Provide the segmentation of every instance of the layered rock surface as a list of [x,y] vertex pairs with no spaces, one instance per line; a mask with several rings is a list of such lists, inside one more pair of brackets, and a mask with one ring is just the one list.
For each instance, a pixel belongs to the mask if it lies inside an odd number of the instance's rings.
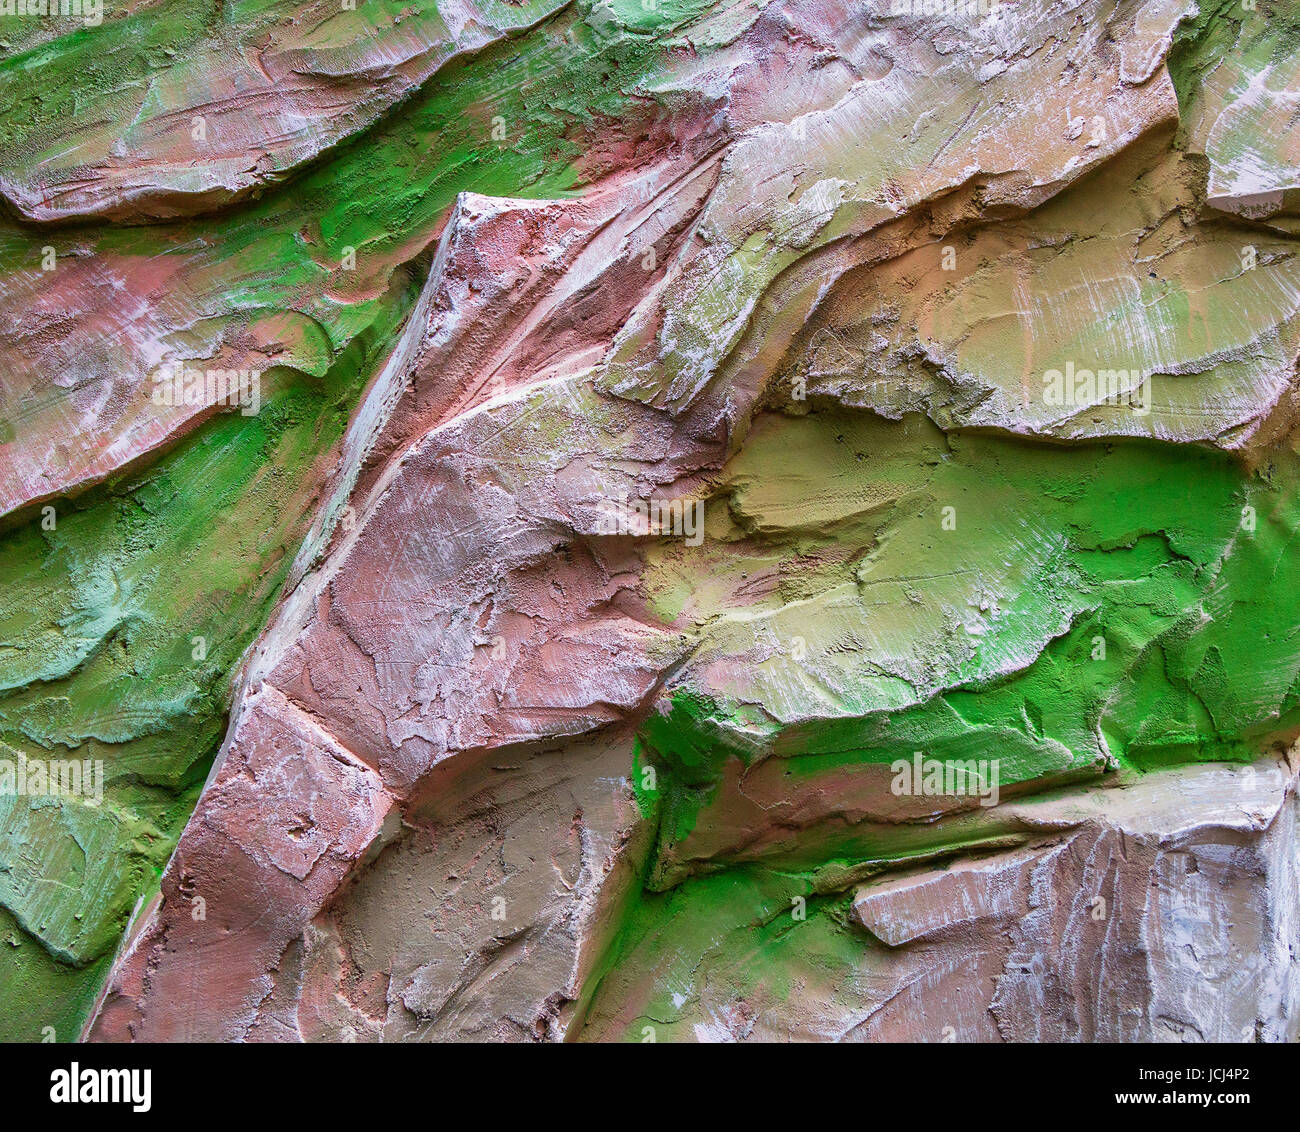
[[[0,737],[28,752],[59,747],[109,756],[105,808],[17,801],[0,901],[16,924],[26,983],[83,971],[61,1014],[98,1040],[778,1039],[1294,1040],[1297,996],[1295,766],[1261,754],[1294,738],[1300,705],[1299,482],[1293,423],[1300,312],[1284,155],[1264,143],[1282,101],[1244,91],[1293,89],[1280,53],[1291,24],[1269,9],[1270,31],[1211,5],[1070,0],[937,18],[833,4],[618,3],[496,12],[498,33],[544,21],[506,45],[473,20],[436,38],[425,15],[383,26],[406,45],[370,94],[294,133],[259,126],[285,106],[236,89],[220,105],[232,151],[183,167],[95,150],[107,136],[65,122],[77,142],[59,161],[98,169],[93,196],[61,193],[62,208],[115,223],[44,236],[33,205],[9,235],[10,401],[4,509],[13,512]],[[150,396],[158,366],[178,362],[252,369],[270,407],[247,419],[201,402],[160,413]],[[170,120],[213,96],[211,42],[199,39],[165,70]],[[979,764],[981,791],[898,789],[896,764],[917,754],[945,766]],[[345,75],[317,85],[320,50],[278,100],[349,91],[374,66],[335,43]],[[48,846],[107,846],[74,895],[50,897],[72,868]],[[1050,373],[1126,371],[1116,389],[1054,385]],[[72,176],[45,161],[10,183],[19,209],[37,178]],[[194,803],[220,725],[226,681],[233,688],[228,730]],[[220,644],[200,674],[184,659],[197,635]],[[36,328],[48,309],[68,314],[66,338]],[[59,522],[43,531],[32,509],[53,498]]]
[[[238,5],[217,11],[182,0],[165,0],[121,10],[82,17],[92,31],[32,44],[0,78],[0,96],[17,112],[7,120],[0,192],[25,219],[39,221],[102,219],[147,222],[216,209],[277,181],[369,126],[449,62],[540,22],[563,7],[562,0],[530,0],[509,4],[460,0],[435,6],[317,2]],[[41,65],[40,98],[25,91],[30,65]]]
[[721,878],[700,878],[639,911],[589,1011],[584,1039],[640,1039],[648,1026],[659,1040],[724,1040],[1240,1042],[1297,1040],[1296,774],[1294,757],[1235,768],[1203,767],[1156,772],[1139,781],[1006,804],[985,824],[1001,833],[979,854],[901,863],[881,880],[800,896],[783,872],[746,871],[720,900]]

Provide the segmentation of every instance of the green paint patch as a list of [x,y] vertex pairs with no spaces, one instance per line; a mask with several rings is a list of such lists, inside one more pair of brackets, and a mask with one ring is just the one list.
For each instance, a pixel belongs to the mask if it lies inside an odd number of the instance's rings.
[[[14,940],[1,985],[11,1006],[0,1019],[0,1038],[33,1039],[48,1022],[61,1040],[74,1037],[137,896],[151,891],[186,819],[226,726],[231,676],[275,603],[359,390],[412,304],[416,287],[405,266],[432,243],[460,191],[539,199],[577,193],[589,175],[590,138],[659,112],[640,85],[664,69],[668,38],[713,6],[700,0],[662,0],[654,12],[620,3],[574,5],[537,27],[452,63],[378,123],[227,213],[150,226],[61,229],[39,235],[11,221],[0,225],[0,268],[30,274],[46,242],[64,254],[174,261],[169,295],[180,325],[206,325],[212,311],[250,326],[269,319],[281,327],[291,365],[263,376],[263,407],[257,418],[218,417],[140,470],[57,505],[57,526],[43,531],[37,519],[0,537],[0,740],[31,757],[73,756],[105,763],[105,798],[98,810],[63,801],[11,807],[0,842],[0,911]],[[0,127],[0,147],[29,153],[54,145],[106,88],[131,98],[228,29],[281,18],[264,0],[242,3],[220,18],[184,0],[166,0],[48,42],[23,34],[17,52],[0,63],[0,95],[9,111]],[[368,5],[329,24],[318,47],[378,11]],[[343,270],[346,247],[356,248],[356,270]],[[516,4],[497,13],[509,21],[524,19]]]
[[730,1024],[740,1033],[760,1013],[779,1031],[783,1014],[793,1024],[798,1008],[787,1014],[782,1008],[798,995],[830,997],[848,990],[872,947],[867,935],[848,926],[848,897],[817,898],[809,877],[741,867],[719,875],[694,878],[667,893],[643,896],[629,911],[620,934],[610,947],[579,1040],[670,1041],[717,1040],[727,1036],[717,1018],[714,1027],[698,1030],[701,998],[711,991],[711,1000],[724,999]]
[[262,411],[255,417],[217,416],[150,467],[58,505],[52,530],[39,517],[0,538],[0,569],[8,583],[0,595],[0,741],[27,758],[103,761],[104,798],[98,807],[77,798],[5,797],[0,831],[0,897],[17,943],[4,964],[10,992],[17,996],[0,1019],[0,1037],[38,1041],[41,1027],[54,1024],[61,1041],[73,1039],[95,986],[138,897],[152,888],[182,829],[225,730],[232,675],[269,614],[311,518],[313,500],[333,460],[352,405],[416,298],[418,281],[407,271],[385,299],[372,326],[341,353],[323,379],[283,369],[264,382]]
[[[826,407],[805,417],[761,417],[743,451],[727,469],[703,548],[654,547],[646,576],[648,592],[699,632],[699,648],[670,686],[671,698],[641,729],[646,757],[667,766],[657,862],[689,861],[718,824],[739,823],[740,782],[765,760],[779,759],[793,800],[826,793],[821,820],[829,820],[849,770],[910,759],[917,750],[945,762],[997,758],[1002,787],[1045,785],[1110,769],[1144,770],[1181,762],[1253,759],[1267,740],[1300,722],[1300,595],[1280,580],[1300,573],[1296,454],[1281,453],[1264,475],[1250,475],[1217,450],[1144,442],[1053,446],[972,433],[943,436],[921,417],[894,422]],[[853,838],[837,841],[851,855]]]

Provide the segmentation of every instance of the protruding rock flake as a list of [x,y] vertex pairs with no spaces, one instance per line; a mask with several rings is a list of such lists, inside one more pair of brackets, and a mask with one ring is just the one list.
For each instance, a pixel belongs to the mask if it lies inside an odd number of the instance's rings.
[[272,5],[67,0],[55,17],[17,0],[0,8],[0,1040],[41,1042],[1300,1042],[1300,9],[1288,0],[509,0],[296,0]]

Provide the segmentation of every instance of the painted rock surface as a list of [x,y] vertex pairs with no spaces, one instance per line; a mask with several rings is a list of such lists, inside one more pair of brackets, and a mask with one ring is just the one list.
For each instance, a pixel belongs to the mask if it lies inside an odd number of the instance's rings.
[[999,5],[700,0],[187,6],[182,0],[94,9],[73,18],[0,17],[0,196],[0,916],[0,1038],[106,1041],[643,1041],[648,1040],[1295,1041],[1300,1034],[1300,587],[1300,150],[1300,13],[1271,0],[1051,0]]

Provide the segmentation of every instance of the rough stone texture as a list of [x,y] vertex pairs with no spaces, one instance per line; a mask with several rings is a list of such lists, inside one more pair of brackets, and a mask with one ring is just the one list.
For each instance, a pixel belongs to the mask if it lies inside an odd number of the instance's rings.
[[1211,769],[1159,773],[1130,787],[1018,804],[1014,813],[1032,828],[1053,830],[1051,839],[1005,853],[859,888],[853,906],[854,919],[896,954],[900,995],[861,1036],[880,1037],[899,1024],[911,997],[930,1019],[947,1008],[961,1040],[1060,1041],[1296,1041],[1298,1032],[1296,970],[1300,945],[1297,896],[1295,772],[1284,764],[1265,762],[1239,770]]
[[[1270,759],[1242,768],[1202,767],[1160,772],[1119,787],[1091,788],[1007,805],[999,816],[1017,847],[915,868],[855,888],[840,920],[810,911],[803,921],[774,901],[759,923],[730,917],[734,909],[718,904],[708,935],[692,936],[693,897],[682,895],[677,951],[648,932],[602,986],[589,1013],[585,1039],[639,1038],[644,1025],[653,1025],[660,1040],[1046,1041],[1221,1042],[1297,1040],[1297,764]],[[759,954],[770,967],[768,978],[755,984],[745,967]]]
[[[1262,0],[1270,25],[1188,0],[1063,0],[939,18],[848,3],[711,4],[698,0],[388,10],[369,1],[358,13],[234,14],[199,28],[152,77],[115,79],[110,105],[140,114],[8,128],[15,148],[2,182],[21,218],[0,223],[4,429],[0,487],[13,592],[0,600],[0,737],[22,750],[84,749],[113,761],[105,809],[20,800],[4,832],[0,901],[36,975],[82,971],[65,1011],[92,1040],[617,1040],[670,1039],[1289,1040],[1297,1037],[1295,764],[1278,761],[1300,720],[1300,447],[1294,427],[1300,312],[1291,158],[1277,134],[1294,99],[1296,22]],[[151,378],[173,362],[251,369],[270,408],[243,422],[204,402],[159,412]],[[915,756],[976,771],[993,796],[898,785],[897,765]],[[104,80],[71,36],[49,43],[58,100]],[[1050,394],[1050,372],[1128,373],[1117,393]],[[167,39],[176,3],[143,8],[111,29]],[[210,105],[211,151],[176,149],[173,132]],[[79,876],[69,839],[108,855]],[[32,509],[51,499],[60,521],[42,530]],[[198,680],[197,632],[217,657]],[[142,878],[170,853],[158,892]]]
[[[508,5],[459,0],[424,10],[393,4],[340,5],[330,0],[266,6],[232,22],[167,0],[144,9],[153,19],[110,20],[102,33],[68,37],[40,47],[43,97],[65,113],[43,114],[8,131],[6,157],[0,168],[0,192],[27,220],[46,221],[99,218],[137,222],[172,218],[216,208],[282,179],[299,166],[368,127],[450,61],[547,18],[563,6],[561,0],[526,0]],[[105,97],[103,65],[104,39],[111,39],[119,77]],[[12,71],[5,85],[18,88],[22,72]],[[0,98],[13,96],[0,85]]]
[[[374,772],[270,688],[246,701],[225,759],[205,791],[201,839],[206,851],[191,855],[183,838],[162,880],[162,901],[126,950],[130,996],[111,986],[98,1020],[99,1034],[148,1041],[236,1040],[245,1036],[271,986],[267,973],[348,875],[349,868],[379,846],[393,803]],[[203,1017],[185,1009],[200,987]],[[152,955],[158,958],[142,968],[137,962]]]

